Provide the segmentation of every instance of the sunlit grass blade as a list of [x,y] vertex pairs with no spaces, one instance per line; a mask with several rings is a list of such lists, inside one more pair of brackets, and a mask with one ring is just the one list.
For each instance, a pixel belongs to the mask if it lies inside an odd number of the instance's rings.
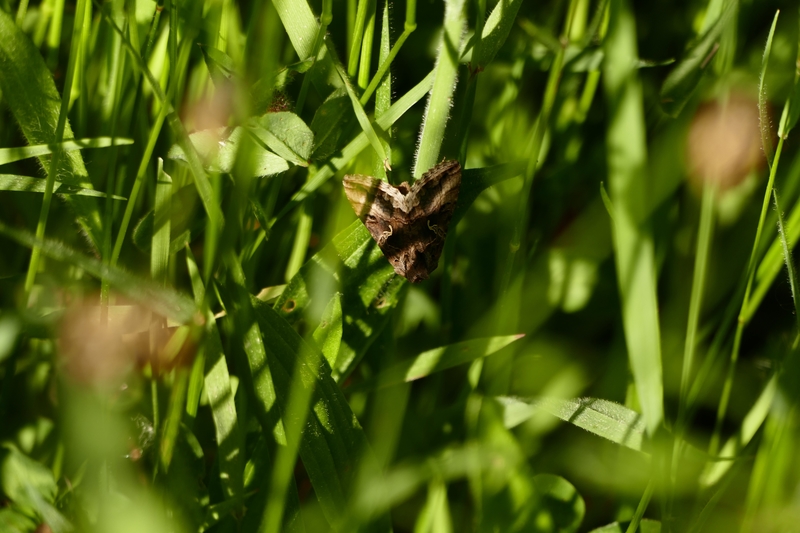
[[[39,157],[52,154],[56,148],[54,145],[42,144],[12,148],[0,148],[0,165],[26,159],[32,157]],[[121,146],[133,144],[134,140],[125,138],[98,137],[94,138],[89,138],[63,141],[60,148],[66,152],[88,148],[102,148],[112,146]]]
[[[5,174],[0,174],[0,191],[29,192],[40,193],[44,193],[46,188],[46,180],[42,178]],[[92,189],[81,188],[73,185],[68,185],[61,182],[55,182],[53,189],[53,194],[84,196],[104,198],[107,195],[103,192]],[[115,195],[111,195],[112,200],[126,200],[126,198]]]
[[378,388],[385,387],[405,382],[409,382],[420,379],[453,367],[473,361],[479,358],[490,356],[515,341],[521,339],[523,335],[507,336],[470,340],[426,351],[412,358],[403,361],[383,371],[372,380],[359,385],[359,389],[373,385]]
[[497,399],[503,407],[505,424],[509,428],[518,425],[538,411],[543,410],[563,420],[594,434],[636,451],[649,453],[646,426],[642,415],[620,404],[597,398],[564,399],[552,398],[541,398],[527,399],[511,397],[498,397]]
[[660,328],[658,318],[657,285],[653,238],[647,223],[645,176],[647,155],[641,86],[631,58],[637,57],[635,22],[626,2],[618,1],[611,4],[612,13],[606,45],[606,61],[604,67],[604,81],[610,116],[606,141],[609,152],[615,155],[608,160],[609,185],[615,213],[612,230],[615,246],[618,285],[620,294],[626,343],[636,389],[649,434],[654,434],[664,418]]
[[706,487],[715,485],[728,471],[736,460],[741,460],[739,453],[744,447],[748,445],[764,422],[767,416],[778,389],[778,376],[774,375],[766,385],[751,409],[749,410],[737,432],[724,443],[719,452],[718,460],[707,465],[700,478],[700,485]]

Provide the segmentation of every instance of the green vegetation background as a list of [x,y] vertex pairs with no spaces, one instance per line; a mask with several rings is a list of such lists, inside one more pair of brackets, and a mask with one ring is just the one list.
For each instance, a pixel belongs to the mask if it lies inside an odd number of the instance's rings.
[[[798,297],[792,250],[800,236],[800,154],[791,133],[800,113],[798,4],[787,1],[442,1],[166,0],[0,2],[0,531],[637,531],[798,531]],[[414,286],[395,274],[343,196],[342,176],[359,172],[397,183],[417,178],[443,159],[458,159],[465,171],[441,264],[428,281]]]

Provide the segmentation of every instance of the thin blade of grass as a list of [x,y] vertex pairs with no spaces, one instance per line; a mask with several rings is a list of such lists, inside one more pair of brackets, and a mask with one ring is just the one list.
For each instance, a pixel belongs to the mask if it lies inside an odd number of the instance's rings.
[[373,379],[357,386],[359,390],[372,387],[381,388],[401,383],[414,381],[429,376],[447,369],[473,361],[477,359],[490,356],[523,337],[525,335],[511,335],[465,341],[429,350],[399,363],[383,371]]
[[[27,176],[0,174],[0,191],[29,192],[44,193],[46,188],[46,179]],[[62,183],[57,181],[54,185],[53,190],[53,194],[67,195],[86,196],[104,198],[106,197],[106,193],[92,189],[86,189]],[[111,198],[115,200],[126,200],[126,198],[112,194]]]
[[[0,149],[0,165],[22,160],[33,157],[39,157],[52,154],[57,147],[52,144],[38,144],[38,145],[10,148],[4,148]],[[60,148],[66,152],[85,149],[86,148],[102,148],[112,146],[121,146],[133,144],[134,140],[126,138],[97,137],[93,138],[66,140],[62,142]]]

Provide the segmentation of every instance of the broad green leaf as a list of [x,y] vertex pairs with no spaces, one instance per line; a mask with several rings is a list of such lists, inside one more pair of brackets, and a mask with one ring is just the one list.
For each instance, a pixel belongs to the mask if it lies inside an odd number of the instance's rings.
[[35,511],[54,533],[66,533],[72,531],[73,527],[65,517],[58,511],[54,505],[55,496],[57,492],[56,482],[51,471],[43,465],[12,448],[8,448],[0,453],[0,485],[4,494],[22,509],[29,509]]
[[[4,174],[0,174],[0,191],[26,192],[45,193],[46,179],[27,176]],[[54,194],[99,197],[106,197],[105,193],[91,189],[82,188],[72,185],[68,185],[55,180],[53,190]],[[112,194],[112,199],[117,200],[126,200],[126,198]]]
[[[226,128],[200,131],[189,135],[190,140],[202,159],[204,168],[213,172],[229,173],[233,170],[242,135],[247,131],[243,128],[238,126],[228,136]],[[255,143],[251,143],[251,153],[247,160],[251,166],[243,170],[250,177],[271,176],[288,170],[289,166],[286,160]],[[188,161],[182,148],[176,144],[169,150],[168,157],[175,160]]]
[[335,367],[336,359],[339,353],[341,343],[343,326],[342,321],[341,293],[336,293],[331,299],[323,314],[319,324],[313,334],[314,341],[320,349],[331,367]]
[[593,398],[570,399],[546,398],[525,399],[512,397],[498,397],[497,399],[504,408],[504,419],[506,427],[513,427],[521,423],[538,410],[542,410],[576,426],[616,443],[641,452],[647,452],[645,424],[642,415],[619,404],[605,400]]
[[[0,148],[0,165],[9,163],[29,158],[50,155],[55,147],[54,145],[41,144],[39,145],[11,148]],[[61,149],[67,152],[87,148],[100,148],[112,146],[120,146],[133,144],[133,140],[124,138],[99,137],[95,138],[90,138],[74,140],[69,140],[61,142]]]
[[264,141],[268,148],[283,158],[296,164],[306,166],[314,144],[314,134],[299,116],[293,113],[287,112],[276,112],[266,114],[254,120],[255,126],[252,131],[260,140]]
[[193,320],[195,308],[192,300],[170,288],[160,286],[129,273],[117,267],[112,267],[96,259],[87,256],[59,242],[46,239],[41,241],[29,232],[13,229],[0,222],[0,232],[26,247],[33,248],[35,245],[41,247],[42,253],[52,259],[74,265],[99,279],[104,277],[111,286],[136,302],[141,304],[162,316],[172,319],[181,324],[186,324]]
[[[0,10],[0,89],[5,104],[12,113],[29,145],[48,145],[55,141],[55,131],[60,111],[60,98],[51,73],[39,52],[6,11]],[[97,201],[91,198],[66,196],[65,201],[75,212],[78,223],[84,228],[95,247],[100,248],[102,220]],[[63,183],[86,189],[93,188],[79,151],[68,151],[61,159],[56,174]],[[68,121],[63,136],[68,139],[74,136]],[[49,169],[49,157],[42,155],[39,160],[44,168]]]
[[344,131],[342,126],[347,117],[346,112],[351,109],[346,90],[342,88],[331,93],[317,109],[312,120],[310,127],[314,134],[313,156],[320,159],[330,156],[337,148],[340,137]]

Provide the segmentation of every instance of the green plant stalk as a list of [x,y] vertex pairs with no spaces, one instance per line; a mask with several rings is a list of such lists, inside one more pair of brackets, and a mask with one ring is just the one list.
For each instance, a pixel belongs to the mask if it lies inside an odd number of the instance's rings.
[[[45,191],[36,230],[36,238],[40,240],[44,238],[54,188],[54,184],[63,151],[60,145],[63,140],[76,65],[86,10],[86,0],[78,0],[69,56],[64,87],[61,102],[61,106],[55,133],[55,147],[46,181]],[[25,291],[29,293],[33,286],[38,269],[41,255],[41,248],[37,246],[32,251],[25,282]]]
[[[172,98],[167,98],[159,83],[152,74],[141,56],[121,30],[102,7],[98,6],[110,27],[121,36],[123,44],[128,48],[136,65],[148,80],[154,94],[160,103],[167,111],[167,121],[185,155],[199,195],[208,216],[213,223],[221,227],[225,222],[219,205],[212,200],[212,189],[197,152],[171,103]],[[184,48],[181,54],[188,61],[189,51],[188,40],[184,40]],[[174,91],[177,84],[170,82],[170,90]],[[180,72],[184,70],[176,67],[172,72]]]
[[368,10],[366,23],[362,42],[357,81],[358,87],[363,90],[368,84],[370,80],[370,71],[372,59],[372,50],[374,38],[376,15],[376,0],[368,0]]
[[[47,49],[48,47],[47,60],[48,66],[53,67],[57,66],[61,40],[65,2],[64,0],[54,0],[53,16],[49,26],[49,30],[47,38]],[[70,56],[78,54],[79,47],[71,48]],[[76,24],[78,20],[76,7]]]
[[642,496],[635,512],[625,533],[635,533],[637,530],[654,492],[654,483],[651,478]]
[[15,20],[16,25],[21,27],[24,21],[26,14],[29,0],[21,0],[18,6],[17,12]]
[[737,324],[729,365],[718,408],[714,431],[709,444],[709,455],[717,455],[721,436],[722,423],[725,417],[729,401],[744,328],[752,315],[747,314],[750,294],[756,269],[758,247],[763,229],[764,223],[769,206],[773,185],[783,146],[784,138],[780,137],[770,172],[754,241],[748,265],[747,283]]
[[697,241],[696,246],[693,278],[685,342],[683,363],[680,386],[680,411],[684,408],[690,382],[690,376],[693,365],[697,341],[697,331],[705,286],[708,257],[710,252],[713,229],[714,206],[716,197],[716,187],[707,180],[704,184]]
[[798,292],[799,288],[796,270],[792,255],[792,250],[788,243],[786,236],[786,230],[779,200],[777,190],[773,189],[774,202],[777,215],[778,229],[785,262],[789,279],[793,302],[795,309],[795,316],[797,328],[797,336],[793,348],[797,346],[797,339],[800,338],[800,300],[798,296]]
[[167,113],[167,106],[163,104],[151,129],[147,144],[143,153],[136,176],[133,187],[129,196],[114,246],[109,263],[113,266],[117,264],[122,247],[138,196],[159,135]]
[[435,76],[423,118],[416,159],[412,176],[417,179],[439,162],[440,152],[457,80],[459,61],[458,53],[466,21],[464,10],[464,0],[447,0],[445,4],[444,30],[438,50],[436,64],[434,68]]
[[404,26],[404,31],[395,43],[388,57],[380,63],[378,69],[367,87],[361,97],[360,102],[363,107],[369,100],[383,78],[405,41],[416,28],[415,16],[416,8],[416,0],[408,0],[406,6],[406,18]]
[[359,0],[354,29],[352,33],[352,43],[348,59],[348,67],[347,72],[350,77],[354,77],[357,72],[362,41],[368,10],[368,4],[373,0]]
[[[117,165],[119,150],[114,143],[117,133],[123,100],[122,95],[126,57],[120,46],[117,50],[116,62],[117,64],[113,95],[114,104],[111,116],[111,135],[112,145],[107,174],[106,190],[110,193],[106,197],[103,228],[104,230],[102,256],[105,262],[109,265],[112,252],[113,206],[111,195],[117,188]],[[109,296],[109,284],[107,279],[103,278],[101,284],[100,303],[101,323],[106,323],[108,310]]]

